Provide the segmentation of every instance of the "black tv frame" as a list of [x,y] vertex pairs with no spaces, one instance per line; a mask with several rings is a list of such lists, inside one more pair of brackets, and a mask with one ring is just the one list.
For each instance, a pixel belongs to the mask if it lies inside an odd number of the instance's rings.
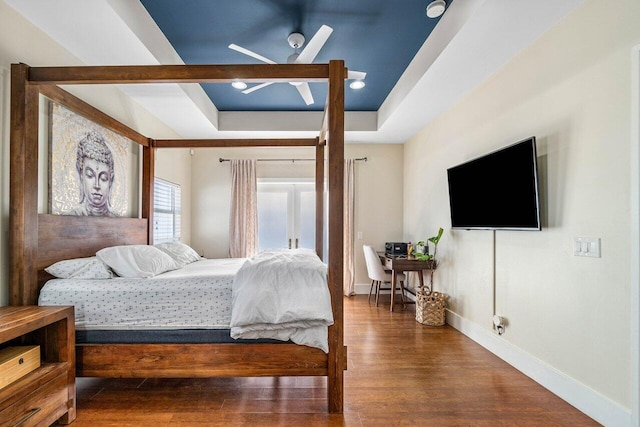
[[[532,136],[480,156],[460,164],[451,167],[447,169],[449,192],[450,213],[452,229],[463,230],[507,230],[530,231],[539,231],[543,228],[541,222],[540,201],[539,182],[537,162],[536,137]],[[451,174],[460,168],[468,167],[479,162],[488,161],[496,155],[525,143],[531,143],[532,153],[531,165],[533,168],[533,176],[532,174],[534,188],[533,195],[535,199],[535,224],[529,225],[514,226],[503,224],[496,224],[497,221],[487,221],[483,224],[472,224],[470,220],[465,224],[460,224],[459,217],[454,221],[455,208],[452,199],[452,179]],[[492,191],[488,187],[485,191]]]

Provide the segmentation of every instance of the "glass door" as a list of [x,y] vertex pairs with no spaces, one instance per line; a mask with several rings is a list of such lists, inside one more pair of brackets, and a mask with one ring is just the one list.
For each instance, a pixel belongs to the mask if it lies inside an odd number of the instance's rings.
[[302,248],[315,249],[315,184],[311,181],[258,181],[258,217],[259,251],[289,248]]

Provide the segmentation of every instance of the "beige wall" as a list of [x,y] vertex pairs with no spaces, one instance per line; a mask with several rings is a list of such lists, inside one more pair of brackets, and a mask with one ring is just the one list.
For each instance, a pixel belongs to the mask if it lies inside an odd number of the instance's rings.
[[[11,63],[21,62],[34,66],[73,65],[84,65],[79,60],[34,26],[4,2],[0,0],[0,162],[2,171],[0,175],[0,227],[2,234],[0,241],[0,306],[7,305],[9,292],[8,283],[9,171],[9,73]],[[145,135],[153,137],[161,135],[168,138],[177,136],[174,132],[136,104],[114,87],[76,87],[69,90],[94,106]],[[41,159],[45,153],[40,153]]]
[[[405,199],[404,210],[405,238],[417,239],[442,226],[447,229],[439,247],[441,266],[436,275],[436,289],[449,294],[449,309],[456,315],[489,330],[492,322],[492,231],[450,231],[446,168],[530,136],[537,136],[544,222],[542,232],[496,231],[496,292],[497,312],[509,320],[503,339],[558,371],[624,407],[630,408],[630,162],[631,48],[640,42],[640,3],[636,1],[601,1],[587,1],[582,7],[534,43],[481,86],[405,144]],[[572,237],[601,237],[602,258],[573,257]],[[416,171],[421,171],[422,181],[416,181]]]
[[[355,238],[354,259],[356,275],[355,280],[357,292],[368,292],[370,288],[370,282],[367,273],[362,245],[369,245],[380,251],[384,251],[384,243],[388,241],[402,241],[403,235],[403,182],[404,146],[395,144],[346,144],[345,149],[345,157],[352,158],[367,157],[368,161],[364,163],[358,163],[356,167],[356,191],[354,231],[356,232]],[[358,232],[362,232],[362,238],[358,239]]]
[[[367,162],[358,162],[356,168],[356,195],[355,230],[362,233],[362,239],[355,239],[355,252],[356,284],[368,283],[361,244],[370,244],[382,250],[385,241],[401,239],[402,235],[402,182],[403,146],[386,144],[346,144],[345,157],[369,157]],[[230,172],[228,163],[220,163],[218,158],[314,158],[313,148],[266,148],[262,149],[230,148],[226,149],[196,149],[192,161],[192,171],[193,193],[191,242],[194,249],[209,258],[228,257],[229,241],[228,232],[230,201]],[[259,178],[314,178],[314,162],[300,162],[292,164],[285,162],[259,162],[257,172]]]

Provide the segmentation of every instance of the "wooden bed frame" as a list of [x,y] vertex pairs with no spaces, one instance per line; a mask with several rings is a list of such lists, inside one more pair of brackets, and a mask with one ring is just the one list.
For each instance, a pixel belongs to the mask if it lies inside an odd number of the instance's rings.
[[[343,413],[343,372],[346,368],[346,348],[343,343],[343,172],[344,146],[344,82],[348,73],[342,60],[321,64],[293,65],[199,65],[49,67],[30,67],[25,64],[11,64],[10,191],[10,305],[36,305],[40,286],[45,278],[43,268],[59,260],[93,255],[103,247],[122,244],[153,244],[153,188],[155,152],[157,148],[304,146],[315,147],[316,157],[316,251],[322,255],[323,222],[322,218],[325,145],[327,149],[329,209],[328,232],[328,278],[335,324],[329,328],[329,354],[315,348],[291,344],[87,344],[76,346],[77,376],[146,378],[151,377],[287,376],[327,376],[328,412]],[[299,81],[328,82],[328,93],[322,127],[317,138],[299,139],[153,140],[138,133],[60,88],[63,84],[228,83],[238,79],[247,82],[278,82]],[[141,218],[78,217],[38,214],[38,118],[40,94],[140,144],[143,148]]]

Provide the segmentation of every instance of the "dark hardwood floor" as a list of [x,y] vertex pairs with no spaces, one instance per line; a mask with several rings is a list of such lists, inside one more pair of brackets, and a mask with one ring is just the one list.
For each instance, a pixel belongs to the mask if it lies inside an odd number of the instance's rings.
[[345,414],[339,415],[326,414],[325,379],[312,377],[181,379],[114,379],[78,378],[77,418],[72,426],[223,426],[390,426],[399,425],[434,426],[593,426],[597,423],[451,327],[428,327],[416,323],[414,307],[400,308],[392,314],[388,310],[388,295],[377,308],[368,304],[366,295],[345,299],[345,343],[348,347],[348,370],[345,374]]

